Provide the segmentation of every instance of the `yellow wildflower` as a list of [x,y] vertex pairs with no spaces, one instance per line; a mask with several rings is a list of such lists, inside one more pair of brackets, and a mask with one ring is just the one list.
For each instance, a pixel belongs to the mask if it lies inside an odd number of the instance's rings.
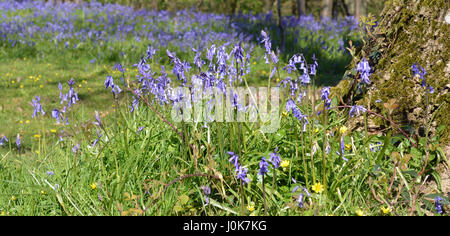
[[364,216],[364,212],[360,209],[359,209],[354,212],[358,215],[356,216]]
[[346,150],[351,150],[351,144],[346,144],[344,145]]
[[251,212],[255,210],[255,203],[254,202],[250,202],[247,206],[247,210]]
[[46,192],[43,190],[41,190],[41,194],[44,195],[46,195]]
[[283,160],[282,162],[281,160],[280,166],[283,168],[285,168],[289,166],[290,165],[290,161],[288,160]]
[[320,193],[324,191],[324,186],[322,185],[318,182],[316,183],[312,186],[312,190],[317,193]]
[[96,183],[92,183],[90,186],[92,190],[95,190],[97,187]]
[[24,88],[24,85],[21,85],[18,87],[23,88]]
[[40,138],[42,136],[40,134],[36,134],[35,133],[34,138]]
[[346,126],[342,126],[339,130],[341,134],[343,134],[347,133],[348,129]]
[[30,123],[30,120],[26,120],[25,123],[28,124]]
[[389,207],[385,208],[386,207],[382,206],[381,209],[384,214],[388,214],[393,210]]
[[52,133],[56,133],[58,131],[55,129],[51,129],[50,132]]
[[283,117],[287,117],[288,115],[289,114],[285,111],[283,111],[282,114]]
[[11,196],[11,200],[13,201],[17,200],[15,196],[13,196],[15,195]]

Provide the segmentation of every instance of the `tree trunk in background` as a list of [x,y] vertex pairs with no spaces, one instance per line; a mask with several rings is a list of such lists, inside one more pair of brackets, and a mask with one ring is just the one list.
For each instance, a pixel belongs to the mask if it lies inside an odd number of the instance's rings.
[[272,12],[273,2],[273,0],[264,0],[264,13],[267,13]]
[[284,28],[282,24],[282,19],[281,4],[281,0],[277,0],[277,4],[278,18],[278,23],[280,31],[281,45],[281,51],[284,51],[285,37],[284,32]]
[[355,18],[359,20],[361,16],[366,15],[366,0],[356,0],[355,5]]
[[344,2],[347,7],[349,15],[350,15],[354,16],[355,14],[355,0],[344,0]]
[[[351,98],[349,105],[357,104],[362,105],[380,114],[387,112],[384,104],[393,98],[398,106],[391,115],[392,120],[414,136],[419,136],[423,137],[428,123],[430,127],[429,137],[437,136],[439,126],[445,126],[439,136],[441,144],[448,146],[450,141],[450,73],[450,41],[450,24],[445,22],[445,17],[449,9],[448,0],[425,1],[421,0],[398,0],[386,2],[378,21],[378,25],[373,31],[372,36],[366,35],[366,42],[351,63],[344,77],[332,92],[345,101]],[[367,59],[372,69],[372,73],[369,78],[371,82],[365,95],[351,89],[355,78],[359,80],[360,76],[352,71],[364,56]],[[427,89],[421,86],[422,80],[412,74],[411,67],[415,62],[424,68],[426,72],[425,76],[426,84],[435,88],[433,93],[428,94],[429,105],[427,110]],[[373,130],[383,130],[386,124],[381,118],[369,115],[369,127],[373,127]],[[363,126],[362,118],[349,119],[349,127],[354,128]]]
[[298,11],[297,9],[298,16],[301,16],[306,14],[306,0],[297,0],[297,7]]
[[322,0],[322,4],[321,17],[324,18],[330,18],[332,17],[333,9],[333,0]]

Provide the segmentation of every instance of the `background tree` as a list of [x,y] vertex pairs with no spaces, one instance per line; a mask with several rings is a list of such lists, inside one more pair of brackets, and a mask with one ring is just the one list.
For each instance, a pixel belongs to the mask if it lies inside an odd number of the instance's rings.
[[298,16],[301,16],[306,14],[306,0],[297,0],[297,12]]
[[[356,55],[343,79],[335,89],[336,94],[345,101],[352,97],[351,103],[364,105],[380,113],[386,111],[385,103],[394,98],[398,106],[391,114],[393,121],[399,124],[405,129],[416,135],[424,137],[425,132],[429,126],[430,133],[429,137],[435,136],[439,126],[444,127],[440,136],[441,142],[448,145],[450,140],[450,117],[448,113],[450,109],[450,54],[448,53],[450,45],[450,24],[445,23],[445,16],[449,10],[449,2],[445,0],[424,1],[418,0],[398,0],[387,2],[376,27],[371,27],[375,20],[365,21],[369,34],[364,34],[365,43]],[[372,71],[370,78],[371,83],[364,95],[360,94],[355,90],[351,90],[352,84],[359,77],[353,70],[363,57],[369,61]],[[426,81],[426,85],[434,88],[432,94],[429,87],[422,87],[422,79],[412,74],[412,66],[416,63],[421,66],[426,73],[423,77]],[[371,124],[374,128],[386,126],[381,119],[370,117]]]
[[361,16],[366,15],[366,8],[367,4],[366,0],[355,0],[355,15],[356,19],[360,19]]
[[322,0],[322,4],[321,17],[324,18],[330,18],[332,17],[333,9],[333,0]]

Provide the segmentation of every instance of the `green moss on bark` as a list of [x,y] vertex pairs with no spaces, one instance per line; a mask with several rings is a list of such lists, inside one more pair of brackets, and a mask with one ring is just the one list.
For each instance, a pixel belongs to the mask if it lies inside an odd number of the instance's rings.
[[[416,130],[425,127],[427,122],[431,122],[431,133],[435,132],[437,126],[442,125],[446,126],[441,136],[441,142],[448,143],[450,139],[450,119],[448,114],[450,110],[449,104],[450,100],[450,56],[449,52],[450,40],[450,25],[444,22],[444,18],[448,11],[450,3],[446,0],[415,0],[411,1],[405,0],[396,0],[387,2],[377,28],[374,33],[375,37],[367,44],[362,47],[359,57],[353,60],[352,65],[355,66],[364,55],[369,61],[374,70],[370,78],[372,83],[369,89],[371,95],[370,108],[376,108],[381,113],[382,103],[374,102],[379,99],[386,103],[389,99],[396,98],[399,106],[392,115],[395,122],[409,125]],[[429,95],[429,104],[430,114],[426,115],[426,90],[421,85],[421,80],[412,76],[411,67],[416,62],[426,69],[426,83],[434,87],[435,92]],[[347,87],[350,80],[346,78],[337,87]],[[337,93],[343,97],[347,95],[345,89],[335,89],[343,93]],[[378,124],[383,123],[375,118],[374,123]]]

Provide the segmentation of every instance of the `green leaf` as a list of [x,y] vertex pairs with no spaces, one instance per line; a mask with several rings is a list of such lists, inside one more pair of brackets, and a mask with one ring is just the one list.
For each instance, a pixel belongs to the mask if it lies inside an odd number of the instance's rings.
[[179,201],[182,205],[184,205],[189,201],[189,197],[186,195],[182,195],[178,197]]
[[440,174],[435,170],[431,173],[431,174],[435,180],[437,185],[438,190],[441,192],[442,192],[442,188],[441,183],[442,182]]
[[184,210],[184,208],[177,203],[174,207],[173,210],[177,212],[180,212]]
[[210,204],[221,209],[226,211],[232,214],[237,215],[239,214],[235,211],[226,206],[221,204],[214,200],[215,199],[210,198]]
[[423,157],[423,153],[416,148],[412,147],[410,153],[411,154],[416,158],[419,159]]
[[419,139],[419,145],[422,145],[420,146],[425,147],[427,143],[427,141],[425,137],[423,137]]

